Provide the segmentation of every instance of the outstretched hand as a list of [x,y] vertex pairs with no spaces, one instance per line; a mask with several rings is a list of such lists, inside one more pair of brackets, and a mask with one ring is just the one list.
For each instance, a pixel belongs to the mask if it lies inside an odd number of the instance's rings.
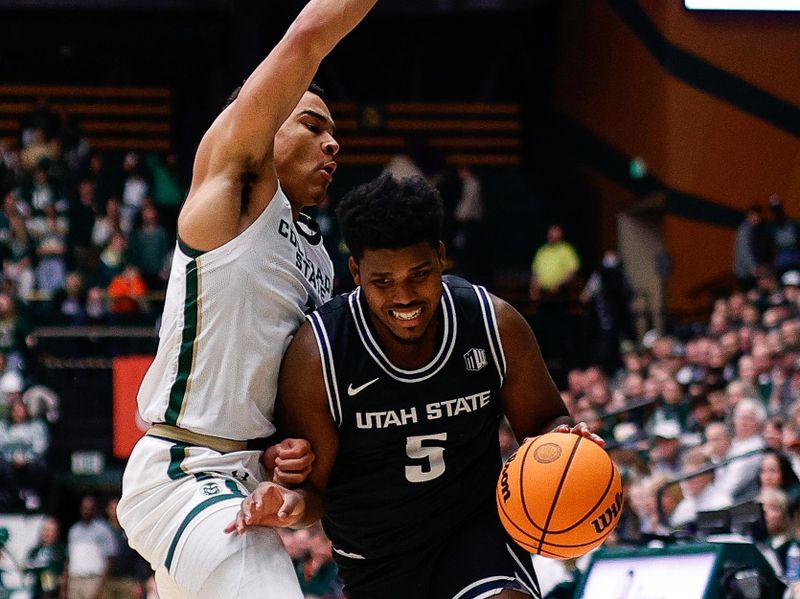
[[309,442],[304,439],[286,439],[268,448],[262,456],[262,462],[268,474],[267,479],[282,485],[298,485],[304,482],[311,470],[315,457]]
[[305,499],[300,493],[285,488],[272,482],[263,482],[247,497],[243,501],[235,520],[226,527],[225,532],[230,533],[244,534],[248,527],[255,526],[289,527],[298,522],[305,512]]

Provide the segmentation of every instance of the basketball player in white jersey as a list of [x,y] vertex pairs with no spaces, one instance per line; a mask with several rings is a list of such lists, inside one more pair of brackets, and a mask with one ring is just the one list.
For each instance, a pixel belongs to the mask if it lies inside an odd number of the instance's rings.
[[[363,18],[378,0],[310,0],[275,48],[247,79],[237,96],[214,121],[198,147],[190,191],[178,220],[178,239],[169,280],[157,354],[138,394],[139,412],[153,426],[134,449],[125,472],[118,513],[131,545],[152,563],[161,598],[225,598],[298,599],[302,597],[290,559],[274,531],[266,528],[247,536],[226,535],[223,528],[235,517],[243,497],[267,476],[260,460],[267,438],[275,432],[273,413],[279,365],[286,347],[308,311],[330,298],[333,270],[317,229],[299,210],[322,199],[333,176],[338,145],[334,138],[334,122],[318,88],[309,85],[321,61]],[[277,465],[291,469],[292,460]]]

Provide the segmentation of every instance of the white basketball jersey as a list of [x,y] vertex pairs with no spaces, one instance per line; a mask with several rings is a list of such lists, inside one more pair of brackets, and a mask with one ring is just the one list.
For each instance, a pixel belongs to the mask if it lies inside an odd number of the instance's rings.
[[290,203],[279,187],[271,202],[253,224],[238,236],[219,248],[205,252],[194,251],[179,241],[173,259],[162,320],[157,354],[141,385],[138,396],[139,411],[146,422],[171,424],[200,433],[237,440],[265,437],[274,433],[273,414],[280,363],[290,340],[303,321],[305,313],[330,299],[334,269],[312,220],[302,217],[297,223],[293,221]]

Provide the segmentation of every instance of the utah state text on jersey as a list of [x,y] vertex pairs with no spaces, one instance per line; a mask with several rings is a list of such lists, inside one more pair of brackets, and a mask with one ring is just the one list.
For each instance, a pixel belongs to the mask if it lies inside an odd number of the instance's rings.
[[[471,413],[489,405],[492,391],[486,390],[479,393],[438,402],[428,403],[425,407],[425,412],[421,415],[428,421],[453,417],[463,414]],[[419,416],[415,406],[403,409],[373,412],[355,412],[357,429],[381,429],[393,426],[402,426],[419,422]]]

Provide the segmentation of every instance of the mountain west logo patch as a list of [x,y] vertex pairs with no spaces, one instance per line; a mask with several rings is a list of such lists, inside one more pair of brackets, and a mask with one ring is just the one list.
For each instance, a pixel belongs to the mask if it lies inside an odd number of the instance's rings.
[[464,354],[464,358],[467,370],[473,372],[479,371],[487,365],[488,363],[486,356],[486,352],[484,349],[474,348]]

